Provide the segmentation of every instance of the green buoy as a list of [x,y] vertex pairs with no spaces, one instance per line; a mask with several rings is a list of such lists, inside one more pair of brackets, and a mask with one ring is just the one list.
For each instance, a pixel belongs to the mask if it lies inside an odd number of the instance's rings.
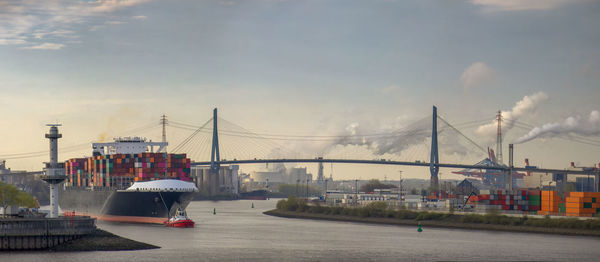
[[417,230],[418,232],[422,232],[423,231],[420,222],[418,225],[418,229]]
[[251,208],[254,208],[254,203],[252,201],[252,205]]
[[214,208],[213,211],[213,215],[216,215],[216,208]]

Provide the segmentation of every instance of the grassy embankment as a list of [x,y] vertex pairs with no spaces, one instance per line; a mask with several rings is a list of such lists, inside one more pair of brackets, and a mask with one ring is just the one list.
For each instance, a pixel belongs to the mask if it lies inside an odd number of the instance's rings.
[[160,248],[160,247],[136,241],[118,236],[104,230],[96,229],[97,230],[93,233],[51,248],[48,250],[55,251],[111,251],[134,250],[139,250]]
[[421,212],[403,209],[399,210],[389,209],[384,202],[376,202],[360,208],[338,207],[331,207],[316,205],[308,205],[305,200],[292,197],[286,200],[280,200],[277,204],[277,209],[265,212],[268,215],[292,218],[301,218],[342,221],[400,225],[416,225],[420,224],[425,227],[441,227],[486,230],[543,233],[591,236],[600,236],[600,219],[595,219],[580,220],[576,218],[536,218],[524,216],[518,217],[508,216],[493,212],[485,215],[475,214],[461,214],[430,212]]

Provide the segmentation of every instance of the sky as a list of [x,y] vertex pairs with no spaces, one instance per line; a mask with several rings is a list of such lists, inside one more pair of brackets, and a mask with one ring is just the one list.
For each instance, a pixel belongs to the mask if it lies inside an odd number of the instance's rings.
[[[600,161],[600,0],[531,0],[381,1],[227,0],[179,1],[114,0],[110,1],[0,1],[0,105],[4,124],[0,132],[0,155],[12,169],[40,170],[47,157],[15,158],[14,154],[47,151],[46,123],[61,123],[63,136],[59,143],[66,150],[58,158],[63,159],[91,154],[90,141],[110,140],[113,136],[140,135],[156,140],[160,140],[160,127],[143,134],[130,133],[132,129],[157,123],[163,113],[172,121],[199,126],[212,117],[212,108],[218,108],[220,117],[256,133],[307,136],[334,136],[384,133],[411,127],[431,117],[432,106],[436,105],[441,116],[450,123],[481,122],[456,128],[482,147],[495,148],[496,128],[493,122],[499,109],[503,114],[504,154],[508,159],[508,143],[515,143],[515,161],[519,166],[526,157],[534,165],[550,168],[566,168],[571,161],[581,166],[597,165]],[[429,160],[428,140],[421,134],[384,141],[363,136],[355,141],[276,141],[292,151],[311,157],[320,155],[368,159]],[[428,178],[428,169],[385,166],[336,165],[326,167],[325,173],[341,179],[397,177],[401,169],[403,177]],[[454,133],[445,131],[447,136],[440,139],[440,163],[474,163],[486,157]],[[177,145],[193,131],[168,127],[170,145]],[[230,141],[226,156],[236,158],[236,147],[252,151],[252,146]],[[442,168],[443,178],[461,178]],[[263,166],[243,166],[241,170],[250,171]],[[316,173],[315,165],[308,165],[309,171]]]

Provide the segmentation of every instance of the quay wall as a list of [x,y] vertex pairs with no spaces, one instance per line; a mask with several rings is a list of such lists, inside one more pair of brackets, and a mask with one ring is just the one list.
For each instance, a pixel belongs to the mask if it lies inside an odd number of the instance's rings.
[[72,217],[48,218],[30,218],[32,219],[16,218],[0,219],[0,251],[13,250],[26,250],[47,249],[90,233],[96,231],[96,219],[88,217],[80,217],[70,216]]

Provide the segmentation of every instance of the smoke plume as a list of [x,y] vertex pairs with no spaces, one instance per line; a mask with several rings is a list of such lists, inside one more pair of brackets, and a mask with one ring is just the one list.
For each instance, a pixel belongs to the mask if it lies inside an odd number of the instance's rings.
[[402,127],[397,123],[389,127],[375,128],[371,126],[364,127],[357,122],[354,122],[345,127],[345,132],[342,137],[330,145],[330,149],[339,145],[346,146],[352,145],[357,146],[363,146],[369,149],[374,155],[394,154],[398,154],[411,146],[422,143],[431,136],[431,128],[428,121],[418,121],[408,126]]
[[600,112],[596,110],[590,112],[589,117],[576,116],[568,117],[562,122],[548,123],[538,127],[536,127],[531,130],[525,135],[519,138],[514,142],[517,144],[524,143],[534,139],[543,137],[546,138],[556,137],[565,135],[574,134],[584,136],[596,136],[600,135]]
[[[543,92],[538,92],[528,96],[524,96],[523,99],[517,102],[510,111],[502,111],[503,122],[502,125],[503,130],[510,130],[514,125],[515,121],[524,116],[529,114],[534,113],[540,103],[548,99],[548,95]],[[475,132],[479,135],[492,141],[495,137],[497,129],[497,121],[493,121],[488,124],[484,125],[478,127]]]

